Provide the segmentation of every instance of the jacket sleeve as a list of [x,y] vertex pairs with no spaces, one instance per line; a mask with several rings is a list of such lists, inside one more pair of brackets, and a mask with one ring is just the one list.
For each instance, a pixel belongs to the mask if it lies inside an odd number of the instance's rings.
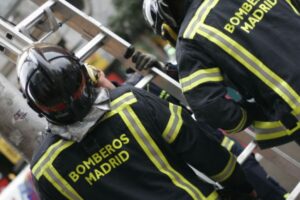
[[177,51],[179,69],[180,81],[182,88],[184,94],[197,119],[205,120],[208,123],[213,127],[222,129],[229,133],[235,133],[240,131],[247,127],[252,121],[252,117],[246,109],[233,100],[226,98],[226,87],[221,69],[215,64],[209,56],[204,53],[202,49],[197,45],[188,41],[182,41],[180,47]]
[[180,106],[175,105],[162,100],[155,97],[151,94],[143,94],[147,95],[145,99],[148,103],[147,107],[152,109],[153,117],[155,119],[155,123],[164,140],[169,143],[179,157],[186,162],[193,166],[193,167],[209,176],[214,180],[221,183],[226,187],[244,193],[251,193],[252,188],[246,179],[241,169],[234,156],[224,148],[214,139],[211,136],[215,130],[208,125],[196,122],[190,115],[190,113],[185,110]]

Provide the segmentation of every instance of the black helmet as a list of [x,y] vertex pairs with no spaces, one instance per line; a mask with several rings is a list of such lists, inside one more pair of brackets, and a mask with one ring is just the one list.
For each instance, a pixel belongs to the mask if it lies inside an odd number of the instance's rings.
[[45,44],[38,44],[27,49],[20,57],[18,61],[17,68],[18,76],[22,91],[27,100],[29,105],[38,113],[46,117],[48,121],[57,124],[70,124],[81,120],[89,111],[95,99],[95,90],[87,74],[85,66],[73,55],[61,47]]
[[169,41],[172,45],[176,44],[178,30],[179,30],[178,24],[173,16],[173,15],[170,9],[166,0],[144,0],[143,5],[143,11],[144,17],[146,21],[151,27],[155,33],[161,36],[165,39]]

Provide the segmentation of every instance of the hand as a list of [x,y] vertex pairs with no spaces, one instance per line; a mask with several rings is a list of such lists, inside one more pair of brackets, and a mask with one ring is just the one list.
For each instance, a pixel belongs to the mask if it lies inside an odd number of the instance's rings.
[[160,62],[152,55],[140,52],[141,51],[137,51],[133,54],[132,58],[132,62],[136,64],[136,69],[141,71],[142,70],[147,70],[153,67],[156,67],[160,69],[163,69],[163,64]]

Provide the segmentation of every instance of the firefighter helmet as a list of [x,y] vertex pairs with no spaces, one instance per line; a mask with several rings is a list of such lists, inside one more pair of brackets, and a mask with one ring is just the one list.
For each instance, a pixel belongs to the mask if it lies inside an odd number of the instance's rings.
[[42,115],[46,117],[48,121],[57,124],[70,124],[82,120],[90,110],[95,98],[95,90],[89,78],[84,65],[73,55],[61,47],[45,44],[39,44],[29,47],[20,57],[17,66],[18,77],[22,92],[27,99],[29,106]]
[[179,30],[178,24],[173,16],[173,15],[170,9],[166,0],[144,0],[143,5],[143,11],[144,17],[146,21],[151,27],[155,33],[161,36],[165,39],[169,41],[172,45],[176,44],[178,30]]

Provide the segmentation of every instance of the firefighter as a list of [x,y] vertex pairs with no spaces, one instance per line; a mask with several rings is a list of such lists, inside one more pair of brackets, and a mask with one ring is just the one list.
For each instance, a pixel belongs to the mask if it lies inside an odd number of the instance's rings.
[[36,44],[26,50],[19,58],[17,67],[18,75],[22,91],[32,109],[46,118],[49,123],[45,137],[40,147],[36,152],[31,164],[31,171],[42,198],[47,200],[60,199],[78,200],[83,199],[151,199],[172,199],[180,200],[221,199],[214,187],[198,178],[191,170],[186,163],[203,172],[215,181],[220,182],[231,195],[236,195],[230,199],[255,199],[256,195],[251,185],[247,182],[241,169],[233,155],[220,146],[216,141],[208,136],[211,129],[204,128],[193,120],[185,110],[180,107],[162,100],[145,91],[130,87],[121,87],[111,90],[99,86],[103,83],[107,83],[99,73],[94,77],[90,78],[84,65],[73,55],[60,47],[43,44]]
[[[268,148],[295,140],[299,140],[300,134],[300,87],[300,81],[298,77],[300,73],[298,55],[300,50],[298,46],[299,40],[297,36],[300,29],[299,11],[297,5],[292,1],[263,0],[265,1],[251,0],[226,1],[210,0],[206,1],[200,0],[151,0],[152,9],[148,16],[157,11],[158,15],[151,25],[161,34],[176,44],[177,61],[179,66],[180,82],[184,93],[197,119],[205,119],[212,127],[221,128],[229,133],[239,132],[250,125],[256,134],[256,140],[261,148]],[[226,86],[230,83],[243,96],[243,101],[237,102],[225,98]]]
[[[253,155],[251,155],[242,166],[249,181],[254,187],[257,192],[259,197],[263,199],[284,199],[287,193],[285,189],[280,186],[275,180],[271,178],[259,164],[255,159]],[[178,30],[167,25],[164,20],[162,16],[159,12],[159,4],[155,1],[149,0],[144,0],[143,11],[145,19],[149,25],[153,28],[154,32],[170,42],[175,48],[176,42]],[[143,55],[143,57],[141,53],[136,53],[133,57],[133,62],[136,63],[136,68],[140,70],[146,70],[151,67],[156,66],[163,70],[168,69],[168,68],[152,60],[156,60],[151,56]],[[230,138],[225,136],[219,131],[215,131],[215,136],[218,140],[224,146],[235,155],[238,156],[243,150],[242,146],[236,141]],[[223,95],[227,100],[229,95],[225,95],[227,92]],[[156,65],[152,65],[153,62]],[[237,99],[232,98],[236,101]],[[186,68],[189,66],[185,66]]]
[[[288,193],[276,180],[269,176],[262,166],[257,161],[254,154],[251,154],[245,161],[241,166],[245,174],[247,179],[252,185],[260,198],[264,200],[284,200]],[[223,131],[217,130],[212,132],[211,132],[213,137],[224,147],[229,151],[235,155],[236,157],[240,155],[244,149],[242,145],[239,142],[232,138],[227,134],[223,134]],[[136,64],[136,68],[140,70],[147,70],[153,66],[151,63],[146,61],[156,59],[151,55],[146,54],[140,52],[136,54],[134,59]],[[153,84],[149,83],[145,88],[147,91],[152,93],[161,98],[178,105],[180,102],[175,98],[170,95]],[[178,77],[176,77],[175,65],[171,65],[167,62],[166,66],[156,64],[154,66],[164,70],[167,74],[171,74],[174,79],[178,81]],[[140,80],[142,76],[137,73],[134,73],[134,78],[130,77],[128,81],[126,79],[126,84],[135,85]],[[202,122],[202,127],[204,124]]]

